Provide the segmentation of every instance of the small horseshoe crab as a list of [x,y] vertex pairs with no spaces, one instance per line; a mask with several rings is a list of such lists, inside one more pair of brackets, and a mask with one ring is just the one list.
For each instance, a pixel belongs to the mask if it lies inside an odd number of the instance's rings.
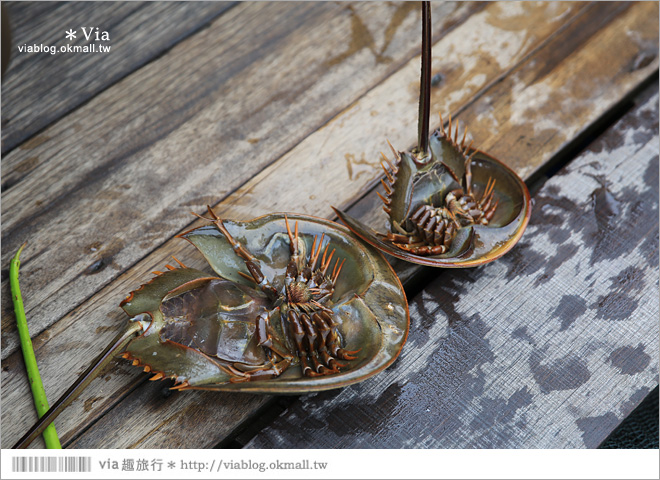
[[391,364],[399,354],[408,334],[409,316],[405,294],[398,278],[378,250],[357,240],[342,226],[324,219],[292,214],[271,214],[246,222],[222,220],[208,206],[208,224],[180,234],[202,253],[215,275],[187,267],[176,259],[177,265],[155,273],[156,277],[128,295],[121,305],[130,318],[128,326],[105,350],[76,382],[15,446],[26,447],[87,385],[115,355],[120,355],[153,375],[151,380],[174,378],[176,390],[238,390],[244,392],[276,394],[300,394],[341,387],[369,378]]
[[530,218],[530,197],[527,187],[520,177],[503,163],[466,143],[467,128],[460,139],[458,121],[452,125],[451,115],[446,129],[440,116],[440,127],[429,136],[429,124],[431,73],[431,23],[429,2],[422,2],[422,60],[418,136],[418,146],[409,152],[398,152],[390,144],[394,157],[393,163],[384,154],[381,162],[386,178],[381,181],[385,190],[385,197],[378,192],[389,220],[389,233],[378,233],[341,210],[334,209],[339,218],[359,237],[384,252],[410,262],[437,267],[470,267],[489,262],[506,253],[520,238]]

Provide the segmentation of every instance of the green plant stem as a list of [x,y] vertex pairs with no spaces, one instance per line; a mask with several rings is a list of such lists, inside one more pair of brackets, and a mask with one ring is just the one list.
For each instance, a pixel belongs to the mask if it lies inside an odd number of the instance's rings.
[[[19,257],[26,244],[24,243],[11,261],[9,277],[10,279],[10,285],[21,346],[36,409],[39,417],[44,415],[48,411],[49,407],[45,392],[38,368],[27,324],[18,278],[20,263]],[[47,448],[52,449],[62,449],[54,424],[51,423],[42,434]]]

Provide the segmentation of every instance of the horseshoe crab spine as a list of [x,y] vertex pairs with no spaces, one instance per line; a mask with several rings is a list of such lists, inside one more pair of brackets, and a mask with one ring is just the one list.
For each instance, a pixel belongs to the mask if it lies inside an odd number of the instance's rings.
[[82,374],[78,378],[74,383],[28,431],[12,448],[27,448],[65,408],[75,400],[80,394],[104,369],[110,362],[118,352],[122,351],[133,338],[142,331],[143,327],[140,321],[130,323],[127,329],[116,336],[97,358],[93,361],[89,368]]

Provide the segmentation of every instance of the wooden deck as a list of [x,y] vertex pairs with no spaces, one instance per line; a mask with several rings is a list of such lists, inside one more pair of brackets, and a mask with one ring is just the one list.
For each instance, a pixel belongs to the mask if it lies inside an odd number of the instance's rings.
[[[467,125],[477,147],[501,159],[527,181],[533,196],[532,220],[520,243],[502,259],[474,269],[438,270],[391,261],[407,289],[411,318],[410,334],[399,359],[388,369],[362,384],[312,395],[285,397],[195,391],[171,392],[168,382],[147,382],[149,376],[120,358],[55,421],[63,446],[70,448],[519,448],[596,448],[658,383],[658,2],[433,2],[433,110]],[[203,213],[209,203],[221,217],[245,220],[279,210],[334,219],[331,204],[370,224],[381,225],[384,219],[376,194],[382,174],[378,159],[390,140],[401,151],[415,144],[419,79],[420,17],[417,3],[233,3],[6,3],[13,29],[12,60],[2,82],[2,448],[10,448],[35,421],[8,286],[9,260],[23,242],[21,284],[34,345],[49,400],[55,401],[127,321],[118,303],[175,256],[194,268],[206,268],[202,257],[176,234],[201,224],[189,212]],[[18,45],[66,45],[65,29],[91,23],[110,34],[111,53],[20,53]],[[80,34],[71,44],[89,44]]]

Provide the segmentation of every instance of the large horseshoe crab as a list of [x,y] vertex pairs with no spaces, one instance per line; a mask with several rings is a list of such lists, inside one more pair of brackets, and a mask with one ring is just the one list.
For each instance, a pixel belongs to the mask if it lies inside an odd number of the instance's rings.
[[453,124],[450,115],[447,129],[440,117],[440,127],[429,136],[430,91],[431,87],[431,23],[429,2],[423,2],[422,15],[422,58],[418,137],[418,146],[408,152],[398,152],[391,146],[394,156],[392,162],[384,155],[381,164],[386,176],[382,181],[386,196],[379,194],[388,217],[388,231],[380,234],[339,209],[334,209],[339,218],[360,238],[384,252],[410,262],[437,267],[469,267],[483,264],[498,258],[510,250],[521,237],[530,217],[530,195],[523,180],[502,162],[466,143],[467,129],[460,136],[458,121]]
[[357,240],[342,226],[324,219],[292,214],[271,214],[246,222],[222,220],[209,208],[208,224],[181,234],[203,254],[214,274],[187,267],[179,260],[128,296],[120,305],[130,318],[127,326],[58,401],[15,446],[26,447],[102,370],[114,355],[121,355],[154,376],[150,380],[175,379],[174,389],[232,390],[273,394],[299,394],[346,386],[367,379],[390,365],[400,352],[408,334],[409,316],[406,298],[398,277],[377,250]]

